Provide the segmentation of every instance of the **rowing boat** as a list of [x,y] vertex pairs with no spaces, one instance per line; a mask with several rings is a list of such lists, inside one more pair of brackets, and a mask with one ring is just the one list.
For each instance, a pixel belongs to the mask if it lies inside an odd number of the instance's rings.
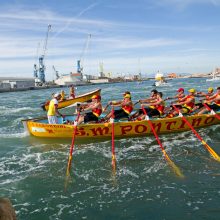
[[[101,89],[97,89],[95,90],[90,92],[77,96],[74,98],[64,99],[66,100],[60,101],[58,103],[58,109],[61,109],[75,104],[76,103],[80,102],[80,103],[89,101],[90,99],[91,101],[92,96],[95,95],[100,95]],[[48,111],[50,101],[48,101],[41,103],[41,106],[44,111]]]
[[[73,129],[74,125],[63,124],[62,118],[59,118],[59,124],[48,124],[47,117],[43,117],[39,118],[28,119],[22,120],[24,126],[26,130],[29,134],[37,137],[46,138],[72,138]],[[114,123],[115,137],[119,138],[134,137],[148,135],[152,135],[152,132],[147,120],[140,121],[119,121]],[[80,140],[84,139],[99,138],[106,138],[111,137],[111,130],[112,123],[93,123],[91,124],[81,124],[77,126],[76,139]],[[151,119],[153,126],[158,134],[181,132],[191,130],[181,117],[175,117],[173,118],[165,118]],[[205,114],[201,115],[184,116],[191,124],[195,128],[207,127],[212,125],[219,124],[220,122],[214,115],[210,114]],[[74,116],[66,116],[66,120],[74,120]]]

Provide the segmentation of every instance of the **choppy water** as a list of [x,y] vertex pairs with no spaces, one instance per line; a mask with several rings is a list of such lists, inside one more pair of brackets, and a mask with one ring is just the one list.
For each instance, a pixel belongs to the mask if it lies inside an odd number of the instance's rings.
[[[111,140],[103,142],[76,145],[73,155],[73,161],[71,171],[71,178],[68,182],[66,191],[64,190],[66,169],[69,150],[71,140],[53,140],[43,139],[27,136],[21,124],[21,119],[45,114],[38,105],[56,91],[55,89],[44,90],[0,94],[1,101],[0,114],[0,196],[10,198],[16,210],[18,218],[22,220],[57,219],[67,220],[72,219],[170,219],[220,219],[220,164],[212,159],[201,143],[190,131],[177,134],[160,135],[160,138],[170,157],[185,175],[185,179],[180,179],[174,174],[165,160],[159,147],[154,137],[147,137],[115,140],[117,167],[116,175],[112,175],[111,160]],[[102,88],[102,100],[105,105],[109,99],[118,100],[124,91],[131,90],[134,101],[148,96],[152,87],[153,81],[140,83],[129,83],[78,87],[77,93],[82,93],[90,91],[97,87]],[[204,79],[170,80],[170,85],[159,89],[168,97],[180,87],[187,89],[192,87],[204,91],[211,86],[217,87],[217,82],[206,83]],[[219,135],[220,125],[198,130],[201,135],[216,152],[220,154],[220,139]]]

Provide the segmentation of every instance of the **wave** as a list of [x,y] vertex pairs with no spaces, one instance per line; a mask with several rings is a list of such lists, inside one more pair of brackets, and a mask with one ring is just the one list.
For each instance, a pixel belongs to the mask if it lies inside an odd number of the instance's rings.
[[0,138],[23,138],[29,136],[28,132],[24,131],[26,132],[18,133],[10,134],[12,133],[2,134],[0,132]]
[[27,107],[15,108],[8,108],[5,106],[1,106],[0,109],[0,115],[9,115],[14,113],[25,112],[30,112],[37,111],[40,109],[36,108]]

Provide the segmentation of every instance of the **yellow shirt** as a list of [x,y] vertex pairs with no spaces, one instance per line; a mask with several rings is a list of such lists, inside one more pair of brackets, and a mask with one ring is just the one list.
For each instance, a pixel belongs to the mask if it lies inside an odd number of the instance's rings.
[[49,116],[56,116],[55,105],[58,105],[58,101],[56,99],[52,99],[50,102],[49,107],[47,114]]

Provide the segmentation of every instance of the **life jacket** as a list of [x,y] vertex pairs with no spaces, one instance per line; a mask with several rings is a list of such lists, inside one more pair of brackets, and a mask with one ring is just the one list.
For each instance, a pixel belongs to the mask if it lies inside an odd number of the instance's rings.
[[188,108],[186,109],[192,110],[195,105],[195,101],[194,96],[190,95],[189,94],[186,98],[186,100],[193,98],[193,99],[194,100],[189,103],[183,105],[183,107]]
[[[220,100],[215,100],[217,101],[214,101],[216,105],[220,106]],[[218,95],[217,93],[215,98],[217,98],[219,95],[220,97],[219,93]]]
[[102,112],[102,108],[94,108],[96,109],[92,109],[92,113],[97,117],[99,117],[100,116]]
[[129,105],[122,105],[122,108],[124,111],[125,112],[128,114],[130,114],[132,112],[133,108],[133,104]]
[[158,105],[155,106],[158,111],[159,111],[161,116],[162,115],[164,114],[165,102],[164,101],[162,102]]
[[47,115],[50,116],[55,116],[56,115],[55,106],[55,101],[56,100],[52,99],[49,104]]

